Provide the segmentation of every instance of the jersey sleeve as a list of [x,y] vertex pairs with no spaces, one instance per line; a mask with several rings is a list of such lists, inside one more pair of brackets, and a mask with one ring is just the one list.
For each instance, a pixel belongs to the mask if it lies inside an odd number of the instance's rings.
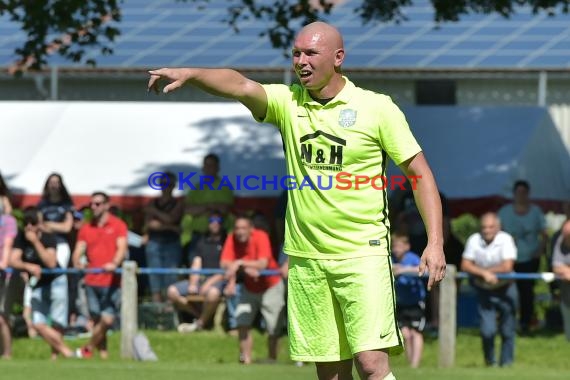
[[266,92],[267,98],[267,111],[264,119],[255,118],[259,122],[273,124],[281,130],[286,123],[291,117],[291,112],[290,112],[287,100],[291,99],[292,93],[288,86],[281,84],[263,84],[262,86]]
[[404,114],[388,96],[382,96],[381,100],[382,104],[380,105],[381,113],[381,117],[379,131],[379,140],[382,147],[391,158],[397,166],[398,165],[419,153],[421,149],[410,129]]

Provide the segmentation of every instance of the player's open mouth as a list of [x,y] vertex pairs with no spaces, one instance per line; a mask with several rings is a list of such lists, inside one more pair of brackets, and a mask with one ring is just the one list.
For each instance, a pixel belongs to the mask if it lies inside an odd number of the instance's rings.
[[305,78],[309,77],[312,73],[310,71],[304,70],[300,70],[302,71],[298,71],[298,73],[299,77],[304,79]]

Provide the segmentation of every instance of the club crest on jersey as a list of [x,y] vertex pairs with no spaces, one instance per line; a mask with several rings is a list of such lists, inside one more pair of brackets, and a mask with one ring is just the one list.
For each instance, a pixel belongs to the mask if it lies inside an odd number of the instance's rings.
[[351,109],[345,109],[340,111],[339,118],[339,125],[344,128],[346,128],[350,127],[354,125],[356,121],[357,112],[355,110]]

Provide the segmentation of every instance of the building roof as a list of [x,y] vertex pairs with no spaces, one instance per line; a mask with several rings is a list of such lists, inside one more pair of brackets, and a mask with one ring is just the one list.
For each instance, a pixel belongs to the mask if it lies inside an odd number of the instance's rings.
[[[373,69],[403,68],[416,69],[531,69],[542,68],[553,69],[570,67],[570,14],[550,16],[545,13],[533,15],[530,7],[517,7],[514,15],[509,20],[497,14],[484,15],[478,14],[462,16],[460,22],[436,24],[434,20],[434,10],[429,0],[414,0],[414,6],[402,8],[408,20],[397,24],[393,22],[364,25],[353,9],[361,2],[355,0],[341,2],[325,19],[338,27],[344,35],[346,52],[345,68]],[[96,59],[98,68],[124,68],[174,66],[234,67],[239,68],[257,67],[285,68],[290,66],[290,59],[284,56],[283,51],[272,47],[267,36],[259,35],[271,25],[267,20],[246,20],[239,23],[240,32],[236,33],[224,20],[228,18],[228,2],[224,0],[211,0],[207,2],[182,2],[174,0],[125,0],[122,4],[122,20],[119,26],[121,33],[114,44],[114,55],[104,56],[92,51],[87,57]],[[27,35],[18,30],[18,26],[5,16],[0,18],[0,66],[11,66],[15,61],[14,48],[23,44]],[[76,65],[55,55],[49,59],[49,64],[63,66]]]

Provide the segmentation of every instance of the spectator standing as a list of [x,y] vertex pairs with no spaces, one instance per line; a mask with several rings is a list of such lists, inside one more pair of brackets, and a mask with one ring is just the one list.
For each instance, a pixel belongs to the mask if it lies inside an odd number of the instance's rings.
[[98,349],[101,358],[105,359],[108,357],[106,333],[112,327],[120,309],[120,276],[115,272],[121,265],[127,254],[127,227],[124,222],[109,212],[110,205],[108,195],[102,192],[94,192],[91,197],[90,206],[93,214],[90,222],[82,225],[77,237],[77,242],[73,254],[73,263],[75,268],[84,268],[85,265],[81,255],[85,254],[88,269],[102,269],[105,273],[89,273],[85,275],[85,280],[87,299],[90,316],[94,322],[91,340],[78,351],[81,356],[87,358],[91,357],[94,349]]
[[11,312],[13,293],[10,285],[14,277],[11,273],[7,273],[6,270],[10,265],[10,259],[12,250],[17,233],[17,224],[15,218],[8,214],[4,214],[4,203],[0,201],[0,335],[2,351],[1,357],[5,359],[11,358],[12,350],[11,351],[12,339],[9,317]]
[[[545,217],[540,208],[530,202],[530,184],[523,180],[517,180],[513,187],[513,202],[502,207],[498,213],[503,230],[513,236],[517,249],[517,259],[515,263],[514,270],[519,273],[538,273],[541,255],[545,254],[547,235],[545,227]],[[534,290],[535,280],[525,280],[516,281],[519,300],[519,322],[520,334],[525,335],[531,333],[531,327],[535,313],[535,294]]]
[[[55,237],[57,245],[56,250],[59,266],[66,269],[70,264],[71,250],[69,242],[71,233],[73,228],[73,216],[74,208],[72,200],[60,174],[56,173],[52,173],[47,178],[43,188],[41,200],[37,206],[42,214],[42,223],[40,227],[43,231],[51,234]],[[75,308],[77,281],[75,276],[70,276],[66,275],[68,282],[68,309],[69,313],[76,313]]]
[[[234,204],[234,198],[233,191],[227,186],[220,186],[222,178],[219,176],[220,168],[220,159],[218,155],[211,153],[204,157],[203,162],[202,173],[198,180],[193,183],[194,188],[189,189],[185,199],[185,216],[183,222],[185,224],[189,224],[191,239],[185,252],[193,252],[196,243],[201,235],[207,233],[208,229],[208,218],[211,212],[221,212],[226,222],[228,222],[228,216]],[[223,226],[227,229],[232,226],[227,225]],[[189,262],[192,262],[191,257],[189,257]]]
[[[180,266],[182,255],[182,249],[180,241],[180,224],[184,210],[184,206],[182,201],[173,197],[173,191],[176,186],[177,177],[171,172],[166,172],[166,178],[163,178],[161,195],[150,202],[145,209],[145,231],[148,237],[145,248],[147,268],[176,268]],[[151,274],[149,276],[151,293],[153,302],[163,302],[163,293],[167,291],[168,286],[176,282],[177,276],[174,274],[165,275]]]
[[5,214],[11,214],[12,212],[12,207],[10,199],[11,196],[10,191],[7,186],[0,172],[0,203],[2,203],[3,209]]

